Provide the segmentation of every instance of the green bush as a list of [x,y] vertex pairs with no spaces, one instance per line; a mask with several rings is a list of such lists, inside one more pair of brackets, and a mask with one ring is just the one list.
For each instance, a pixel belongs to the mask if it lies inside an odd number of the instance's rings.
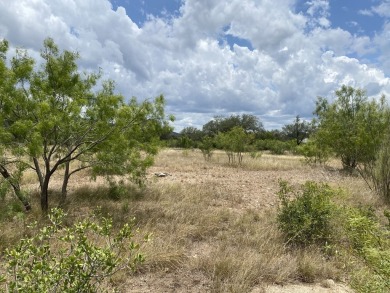
[[314,140],[310,140],[306,143],[303,143],[297,147],[297,153],[305,157],[305,161],[309,164],[324,164],[328,161],[331,154],[331,152],[330,148],[325,145],[322,145],[318,143]]
[[109,183],[109,187],[107,195],[111,200],[117,201],[128,196],[126,195],[130,192],[127,187],[123,181],[117,182],[110,181]]
[[345,230],[349,245],[353,253],[362,260],[365,265],[364,269],[355,273],[353,280],[353,286],[360,292],[390,292],[390,230],[383,229],[372,212],[368,212],[362,209],[355,209],[349,208],[346,212]]
[[331,201],[332,196],[337,192],[325,184],[318,184],[314,182],[306,182],[299,191],[296,191],[284,181],[279,181],[280,187],[279,194],[280,204],[277,217],[278,226],[286,238],[289,244],[303,246],[315,243],[320,243],[324,244],[330,240],[331,236],[331,218],[334,207]]
[[8,292],[99,292],[103,290],[102,283],[106,278],[111,276],[120,270],[127,269],[135,269],[137,265],[144,261],[144,256],[139,253],[140,245],[132,241],[134,234],[132,226],[126,224],[115,234],[112,227],[112,220],[103,217],[99,220],[92,216],[85,220],[76,223],[70,227],[63,227],[63,220],[66,215],[61,209],[53,209],[49,215],[50,223],[30,238],[23,239],[13,248],[7,249],[5,253],[6,267],[6,275],[0,279],[4,282]]
[[258,151],[251,151],[249,154],[252,159],[256,159],[261,158],[262,154],[262,152]]
[[295,146],[293,141],[283,141],[271,139],[267,139],[263,140],[258,140],[256,143],[256,148],[261,151],[263,150],[267,150],[271,152],[273,154],[281,155],[288,151],[289,151],[293,150],[294,146]]
[[204,137],[202,141],[200,142],[198,146],[201,151],[203,156],[206,161],[210,161],[213,153],[214,147],[214,142],[212,138],[207,136],[208,137]]
[[390,203],[390,136],[388,133],[384,138],[383,143],[377,148],[375,159],[364,162],[358,166],[358,170],[360,174],[371,189],[373,190],[381,197],[389,203]]

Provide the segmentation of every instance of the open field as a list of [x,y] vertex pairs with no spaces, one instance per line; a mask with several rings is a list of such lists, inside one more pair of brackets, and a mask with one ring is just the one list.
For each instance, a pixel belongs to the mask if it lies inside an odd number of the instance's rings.
[[[189,151],[167,149],[159,154],[153,167],[149,169],[147,187],[142,190],[127,184],[127,194],[116,200],[107,196],[108,188],[100,177],[95,181],[89,181],[87,172],[78,175],[70,181],[69,202],[66,208],[71,219],[78,218],[99,206],[104,213],[110,214],[117,225],[122,224],[134,217],[141,233],[152,233],[152,241],[143,247],[147,260],[133,276],[122,272],[111,280],[122,292],[278,292],[354,292],[345,285],[349,279],[349,267],[339,258],[325,258],[316,248],[302,250],[286,247],[276,225],[278,181],[284,179],[297,186],[309,180],[327,183],[333,187],[342,187],[345,191],[343,202],[354,205],[369,204],[380,209],[381,205],[358,177],[346,176],[342,174],[336,161],[326,166],[310,166],[303,163],[300,156],[276,156],[265,154],[255,159],[246,156],[242,167],[227,166],[227,156],[222,152],[216,152],[210,162],[206,162],[199,151]],[[31,214],[22,222],[15,216],[10,222],[1,224],[2,249],[20,237],[29,218],[37,217],[38,211]],[[27,174],[23,184],[32,190],[36,188],[32,175]],[[155,177],[156,172],[169,173],[167,177]],[[37,200],[33,207],[38,210]]]

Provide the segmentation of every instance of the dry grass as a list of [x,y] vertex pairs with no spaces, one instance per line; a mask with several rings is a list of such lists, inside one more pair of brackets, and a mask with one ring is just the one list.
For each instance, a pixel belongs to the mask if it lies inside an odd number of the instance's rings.
[[[136,218],[136,226],[144,233],[152,233],[152,241],[143,249],[147,259],[137,274],[130,277],[123,273],[112,280],[124,292],[250,292],[254,287],[274,283],[280,284],[297,281],[312,282],[330,278],[341,281],[345,274],[336,260],[325,259],[316,248],[300,251],[286,247],[276,225],[275,217],[277,198],[278,178],[286,179],[293,183],[302,183],[307,180],[326,181],[333,185],[346,187],[349,195],[361,191],[363,185],[358,178],[342,177],[335,168],[313,167],[303,164],[302,158],[291,156],[276,156],[264,154],[259,158],[253,159],[246,155],[242,168],[227,166],[227,156],[222,152],[216,152],[210,162],[206,162],[199,151],[164,150],[157,158],[155,165],[148,176],[149,182],[146,189],[139,189],[130,184],[125,184],[125,190],[119,198],[112,196],[109,185],[91,183],[87,178],[87,173],[77,175],[78,188],[70,193],[66,210],[70,213],[69,218],[70,222],[84,215],[99,206],[104,214],[110,214],[117,226]],[[21,235],[25,225],[19,219],[15,218],[1,224],[1,238],[6,240],[1,248],[11,244]],[[168,172],[170,176],[163,178],[156,178],[153,173],[160,172]],[[364,190],[361,199],[366,201],[368,194],[372,196],[368,190]],[[29,173],[24,179],[25,184],[33,183]],[[27,222],[38,215],[33,214],[23,219]]]

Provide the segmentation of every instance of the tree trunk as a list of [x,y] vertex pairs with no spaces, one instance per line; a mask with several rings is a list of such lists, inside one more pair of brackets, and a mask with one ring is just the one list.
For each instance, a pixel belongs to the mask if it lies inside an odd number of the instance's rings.
[[69,181],[70,175],[69,176],[70,168],[70,162],[66,162],[65,164],[65,168],[63,182],[61,194],[60,204],[58,205],[63,206],[64,206],[65,203],[67,198],[67,186]]
[[48,176],[46,175],[42,186],[41,187],[40,199],[41,201],[41,209],[44,215],[48,213],[49,206],[48,205],[48,189],[50,176]]
[[26,211],[27,211],[31,210],[31,206],[28,200],[23,193],[20,188],[19,182],[13,178],[6,168],[5,167],[0,165],[0,172],[3,177],[9,182],[12,187],[17,198],[21,201],[24,206]]

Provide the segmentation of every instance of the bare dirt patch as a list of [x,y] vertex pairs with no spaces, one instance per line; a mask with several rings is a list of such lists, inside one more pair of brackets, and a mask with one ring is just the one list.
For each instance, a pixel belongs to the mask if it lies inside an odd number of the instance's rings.
[[[251,160],[253,163],[246,167],[244,160],[244,167],[233,167],[226,165],[226,155],[221,152],[216,153],[214,160],[210,163],[202,160],[201,157],[197,151],[191,151],[183,155],[182,151],[176,150],[166,150],[162,159],[157,160],[156,165],[149,170],[149,180],[157,184],[167,184],[171,183],[194,184],[205,185],[210,184],[217,187],[218,192],[222,193],[235,194],[237,197],[236,209],[259,208],[265,208],[274,207],[277,203],[277,193],[279,184],[279,180],[285,180],[295,185],[299,185],[309,180],[319,182],[323,182],[337,184],[343,179],[340,175],[338,169],[334,168],[311,167],[303,164],[303,158],[298,156],[282,156],[264,155],[260,158],[254,161],[258,161],[258,166],[254,167],[253,159],[245,158],[247,160]],[[164,172],[170,175],[162,178],[154,178],[154,174],[158,172]]]

